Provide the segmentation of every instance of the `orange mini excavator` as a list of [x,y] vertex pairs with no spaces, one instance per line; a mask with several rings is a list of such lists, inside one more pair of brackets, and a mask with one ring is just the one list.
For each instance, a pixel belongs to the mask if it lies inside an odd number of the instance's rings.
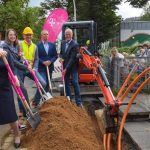
[[[137,63],[130,72],[128,76],[119,91],[116,97],[113,94],[111,90],[110,85],[108,81],[100,59],[97,54],[96,37],[97,30],[96,27],[96,23],[93,21],[79,21],[77,22],[66,22],[63,26],[62,31],[62,35],[64,35],[64,33],[65,29],[69,27],[70,28],[74,31],[74,39],[79,43],[80,47],[80,52],[78,56],[79,58],[79,81],[82,82],[88,83],[92,82],[96,82],[102,93],[104,98],[104,102],[102,99],[103,107],[102,112],[101,114],[101,110],[99,111],[102,117],[100,118],[104,118],[104,122],[105,124],[104,129],[105,131],[103,132],[104,136],[103,140],[104,148],[106,150],[110,150],[110,146],[111,136],[116,134],[117,138],[117,150],[121,150],[122,148],[121,139],[122,141],[122,136],[124,125],[125,124],[128,113],[134,101],[139,93],[143,88],[150,80],[150,76],[142,82],[142,83],[135,92],[127,103],[123,102],[125,98],[131,89],[136,83],[140,79],[145,75],[149,73],[150,71],[150,67],[147,68],[141,73],[130,83],[129,82],[132,76],[132,74],[136,69],[139,64]],[[119,106],[121,105],[127,105],[123,113],[123,117],[119,116]],[[64,39],[64,36],[62,36],[62,39]],[[102,124],[102,122],[99,123]]]
[[[108,122],[112,122],[114,123],[113,119],[115,118],[111,117],[108,117],[109,116],[116,116],[120,104],[119,103],[115,98],[110,88],[110,85],[103,69],[103,67],[99,57],[97,55],[97,45],[96,47],[97,40],[96,42],[97,36],[97,27],[95,22],[93,21],[78,21],[76,22],[67,22],[63,24],[62,31],[62,37],[63,41],[65,39],[64,34],[66,28],[71,28],[74,32],[74,38],[78,43],[80,47],[79,62],[79,82],[86,83],[96,82],[97,83],[99,88],[100,88],[105,99],[105,102],[104,102],[107,107],[108,112],[109,114],[107,117],[108,120]],[[107,130],[110,130],[110,127],[107,127]],[[112,127],[115,125],[113,124],[114,125],[109,125]],[[108,119],[109,118],[111,119],[111,121]]]

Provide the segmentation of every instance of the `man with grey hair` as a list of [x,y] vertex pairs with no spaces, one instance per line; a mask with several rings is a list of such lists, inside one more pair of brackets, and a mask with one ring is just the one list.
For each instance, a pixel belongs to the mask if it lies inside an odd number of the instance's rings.
[[[46,82],[46,86],[45,90],[47,93],[49,89],[48,86],[48,79],[46,67],[48,66],[49,70],[50,77],[52,78],[52,72],[54,69],[54,63],[56,60],[58,56],[57,57],[57,53],[56,48],[54,44],[48,41],[49,34],[47,30],[42,30],[41,33],[41,40],[37,45],[38,50],[39,62],[38,70],[40,74]],[[39,93],[37,100],[34,102],[36,106],[37,105],[40,101],[40,97],[41,97]]]
[[70,75],[71,77],[74,89],[75,95],[75,99],[77,106],[82,107],[83,107],[81,100],[79,84],[78,79],[78,61],[77,55],[79,52],[79,47],[77,43],[72,39],[73,37],[73,31],[69,28],[68,27],[65,31],[65,38],[64,42],[63,40],[61,44],[60,59],[61,57],[60,62],[64,63],[63,64],[63,68],[64,68],[63,72],[65,79],[65,86],[66,96],[69,96],[71,98],[70,83]]

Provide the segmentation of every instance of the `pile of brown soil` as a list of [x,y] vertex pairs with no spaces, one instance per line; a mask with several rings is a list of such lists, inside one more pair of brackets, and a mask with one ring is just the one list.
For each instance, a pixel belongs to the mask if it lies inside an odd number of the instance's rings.
[[41,122],[37,129],[34,131],[31,129],[27,131],[22,141],[23,147],[28,148],[28,150],[98,150],[102,149],[96,137],[96,135],[95,131],[92,126],[92,123],[90,118],[87,114],[85,110],[76,106],[70,102],[64,97],[56,97],[51,100],[44,103],[40,111],[41,121]]

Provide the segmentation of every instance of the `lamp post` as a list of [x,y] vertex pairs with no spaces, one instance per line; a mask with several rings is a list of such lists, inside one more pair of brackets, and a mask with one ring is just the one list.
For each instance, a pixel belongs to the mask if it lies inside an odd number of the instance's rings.
[[[76,5],[75,0],[73,0],[74,13],[74,21],[76,21]],[[77,40],[77,32],[75,28],[74,33],[74,38],[76,42]]]
[[73,0],[74,13],[74,21],[76,21],[76,5],[75,0]]

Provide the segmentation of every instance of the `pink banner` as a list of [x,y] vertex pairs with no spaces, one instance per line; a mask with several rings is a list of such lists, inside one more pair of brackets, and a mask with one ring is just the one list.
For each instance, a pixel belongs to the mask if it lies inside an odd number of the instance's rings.
[[58,8],[54,10],[49,14],[49,15],[46,20],[44,24],[43,29],[48,30],[49,34],[49,41],[51,42],[55,42],[58,36],[62,29],[62,26],[64,22],[68,21],[68,14],[66,10],[64,9]]

